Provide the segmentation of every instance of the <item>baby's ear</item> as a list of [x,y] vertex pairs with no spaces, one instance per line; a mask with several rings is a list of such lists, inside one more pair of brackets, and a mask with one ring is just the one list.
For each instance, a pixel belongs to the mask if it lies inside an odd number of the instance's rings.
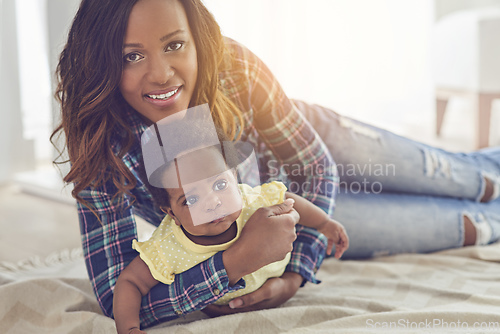
[[[163,207],[167,210],[163,212],[165,212],[167,214],[175,221],[176,225],[181,226],[181,224],[179,220],[175,215],[176,214],[174,214],[172,209],[168,207]],[[163,211],[163,209],[161,210]]]
[[174,219],[175,223],[177,226],[181,226],[181,222],[179,221],[177,217],[173,216],[171,217]]

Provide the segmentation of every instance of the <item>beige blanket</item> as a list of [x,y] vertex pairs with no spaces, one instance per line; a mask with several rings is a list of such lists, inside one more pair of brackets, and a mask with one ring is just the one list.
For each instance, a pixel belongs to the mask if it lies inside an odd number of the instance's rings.
[[[490,246],[458,249],[427,255],[414,254],[385,257],[363,261],[339,261],[327,258],[318,274],[323,282],[319,285],[308,284],[298,292],[296,296],[279,308],[209,319],[200,312],[196,312],[184,318],[149,329],[148,333],[319,333],[363,333],[367,332],[392,333],[400,332],[411,333],[430,332],[433,328],[435,333],[500,333],[500,243]],[[80,253],[75,251],[57,255],[50,261],[33,260],[20,264],[0,264],[0,333],[114,333],[114,322],[102,315],[86,278],[84,266]]]

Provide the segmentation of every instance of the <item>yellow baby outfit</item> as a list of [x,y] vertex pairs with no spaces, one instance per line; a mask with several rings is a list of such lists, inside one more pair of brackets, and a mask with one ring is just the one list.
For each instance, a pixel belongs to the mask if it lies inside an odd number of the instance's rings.
[[[139,252],[141,258],[148,266],[155,279],[166,284],[171,284],[174,280],[176,274],[181,273],[202,262],[219,252],[227,249],[239,238],[241,230],[251,215],[259,208],[283,203],[286,190],[284,183],[275,181],[253,188],[245,184],[239,185],[243,200],[242,211],[236,221],[237,225],[237,234],[234,239],[224,244],[205,246],[193,243],[170,216],[166,216],[162,222],[154,232],[150,239],[144,242],[133,241],[133,248]],[[250,274],[243,277],[246,284],[245,288],[227,294],[220,298],[215,304],[226,304],[236,297],[250,293],[258,289],[270,277],[280,277],[289,261],[290,253],[283,260],[269,264]]]

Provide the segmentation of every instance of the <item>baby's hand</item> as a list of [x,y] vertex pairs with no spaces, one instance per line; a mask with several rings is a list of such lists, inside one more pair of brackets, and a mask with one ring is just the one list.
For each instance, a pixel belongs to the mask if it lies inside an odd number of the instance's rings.
[[332,250],[335,243],[335,258],[339,259],[342,255],[349,247],[349,239],[343,225],[336,221],[332,219],[327,219],[318,230],[327,237],[328,241],[327,252],[326,250],[327,255],[331,255]]

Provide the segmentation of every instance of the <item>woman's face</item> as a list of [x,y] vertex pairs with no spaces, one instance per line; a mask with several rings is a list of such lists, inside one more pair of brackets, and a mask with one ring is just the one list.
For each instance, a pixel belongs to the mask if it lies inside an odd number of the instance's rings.
[[182,4],[177,0],[139,0],[132,9],[128,21],[123,49],[123,58],[124,64],[122,76],[119,88],[125,100],[137,111],[152,122],[156,122],[172,114],[188,108],[196,84],[198,69],[195,43],[190,30],[188,20]]

